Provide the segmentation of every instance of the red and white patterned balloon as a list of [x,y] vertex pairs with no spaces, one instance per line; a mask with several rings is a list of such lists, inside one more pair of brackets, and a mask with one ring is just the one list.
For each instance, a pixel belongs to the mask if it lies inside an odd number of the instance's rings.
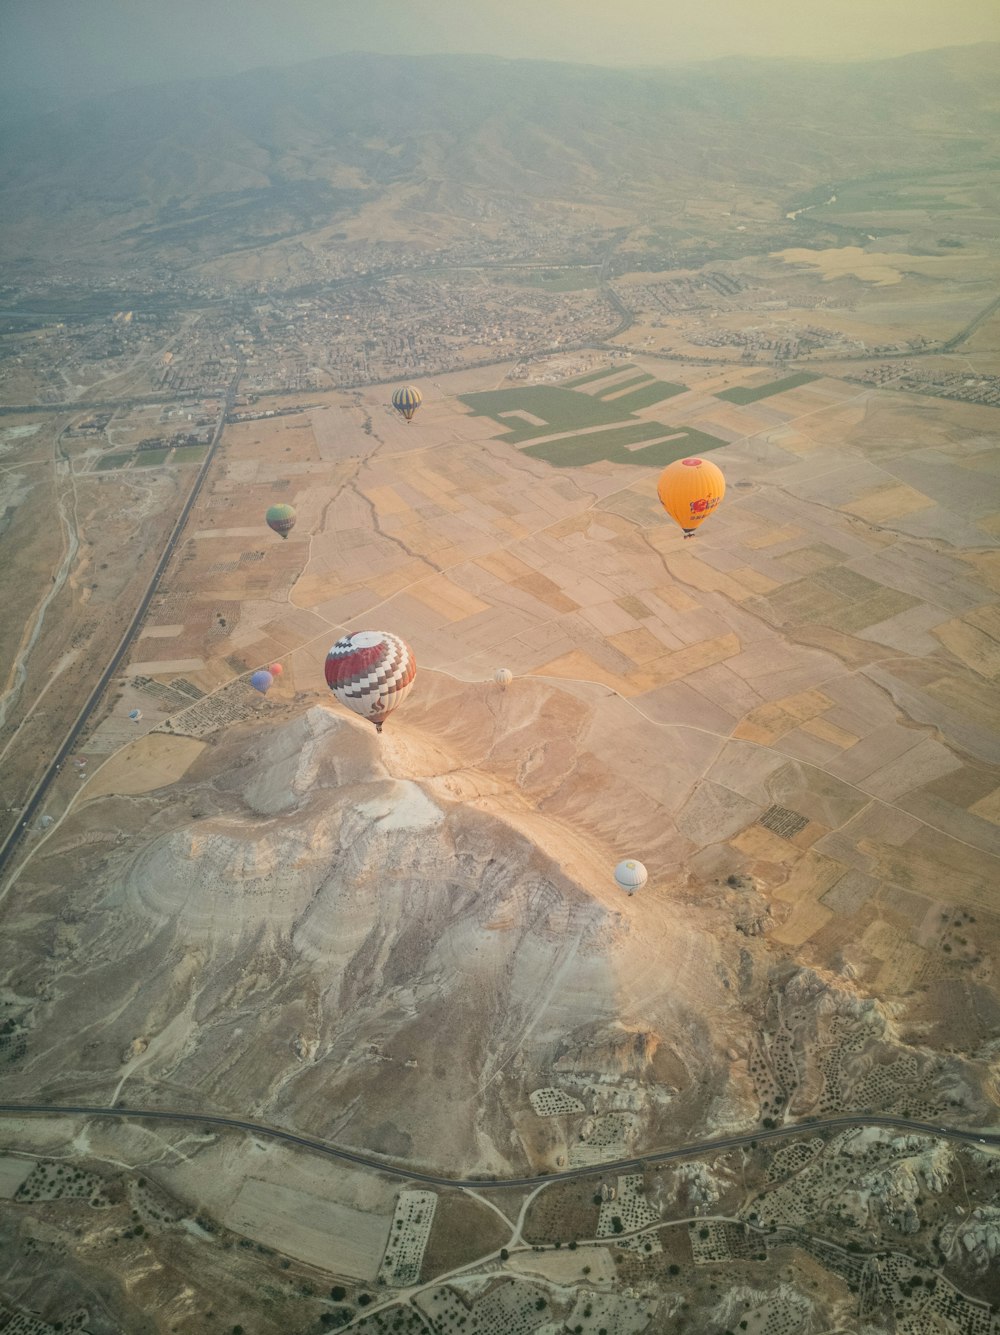
[[411,649],[402,639],[388,632],[376,631],[361,631],[338,640],[329,650],[325,663],[325,681],[341,703],[375,724],[377,731],[381,732],[384,720],[399,706],[409,693],[416,675],[416,662]]

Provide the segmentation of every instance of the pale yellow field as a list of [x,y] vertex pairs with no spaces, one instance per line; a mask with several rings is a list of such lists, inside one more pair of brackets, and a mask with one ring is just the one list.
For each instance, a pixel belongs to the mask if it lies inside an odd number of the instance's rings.
[[389,1234],[390,1219],[353,1208],[322,1196],[251,1177],[244,1181],[224,1216],[227,1225],[246,1235],[319,1268],[370,1282],[374,1279]]
[[151,734],[139,738],[111,756],[82,788],[80,799],[90,801],[111,793],[134,795],[151,791],[179,781],[205,748],[205,744],[188,737]]
[[960,280],[967,277],[971,266],[980,274],[985,270],[996,271],[997,258],[987,253],[952,255],[915,255],[903,253],[867,251],[857,245],[817,251],[802,249],[792,249],[776,252],[774,257],[794,265],[805,265],[819,270],[825,282],[846,276],[854,276],[862,281],[882,286],[903,282],[904,272],[913,272],[936,278]]

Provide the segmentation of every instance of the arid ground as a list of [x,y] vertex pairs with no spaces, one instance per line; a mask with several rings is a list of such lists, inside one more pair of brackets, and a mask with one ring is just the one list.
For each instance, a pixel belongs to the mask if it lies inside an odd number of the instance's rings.
[[[423,384],[424,408],[408,427],[377,389],[319,396],[309,411],[230,425],[174,561],[108,706],[82,744],[86,770],[68,768],[7,892],[21,907],[3,944],[9,1098],[223,1113],[295,1130],[408,1169],[449,1177],[525,1176],[611,1161],[788,1121],[870,1112],[983,1133],[997,1124],[1000,772],[996,685],[1000,669],[1000,506],[995,409],[770,369],[566,354],[512,382],[503,367],[472,370]],[[250,1330],[277,1331],[304,1285],[319,1320],[317,1275],[404,1291],[507,1245],[521,1258],[511,1295],[577,1283],[581,1261],[531,1251],[589,1237],[592,1285],[608,1266],[606,1328],[644,1330],[655,1285],[643,1265],[684,1266],[703,1317],[714,1301],[699,1265],[743,1264],[757,1331],[789,1330],[811,1266],[827,1265],[822,1311],[831,1321],[864,1278],[803,1247],[801,1208],[771,1191],[824,1153],[824,1206],[850,1239],[866,1218],[888,1248],[911,1231],[901,1173],[940,1203],[939,1248],[960,1170],[984,1240],[956,1244],[954,1302],[988,1298],[996,1156],[925,1137],[806,1138],[767,1156],[737,1150],[642,1180],[619,1175],[614,1209],[600,1204],[600,1176],[522,1210],[442,1199],[440,1220],[373,1172],[307,1163],[290,1151],[214,1130],[3,1122],[5,1142],[54,1164],[71,1152],[97,1170],[80,1263],[97,1269],[109,1312],[122,1264],[140,1268],[150,1304],[182,1272],[189,1296],[172,1298],[173,1329],[201,1330],[218,1247],[252,1247],[295,1271],[262,1302],[238,1266],[216,1283]],[[415,690],[381,735],[336,704],[322,681],[325,651],[346,630],[388,628],[412,644],[420,668]],[[656,502],[658,466],[696,444],[724,469],[728,493],[717,514],[687,543]],[[755,1228],[788,1254],[789,1291],[752,1284]],[[605,1236],[639,1248],[630,1299],[621,1298]],[[667,1204],[726,1220],[684,1237],[659,1227]],[[650,881],[629,899],[610,875],[623,856],[642,859]],[[287,542],[263,526],[263,510],[280,499],[299,513]],[[276,660],[285,670],[265,699],[249,689],[248,672]],[[442,1322],[454,1289],[423,1290],[414,1310]],[[852,1154],[884,1176],[856,1201]],[[516,1329],[502,1304],[481,1314],[486,1330]],[[54,1206],[32,1227],[64,1248]],[[98,1180],[112,1163],[129,1167],[105,1200]],[[9,1195],[35,1190],[8,1158]]]

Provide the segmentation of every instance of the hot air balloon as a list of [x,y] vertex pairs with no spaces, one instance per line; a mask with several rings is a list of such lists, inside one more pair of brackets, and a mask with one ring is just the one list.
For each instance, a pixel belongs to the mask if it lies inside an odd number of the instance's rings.
[[494,682],[504,690],[513,682],[513,674],[508,668],[500,667],[495,670],[493,676]]
[[386,631],[361,631],[342,638],[331,647],[325,660],[325,676],[327,683],[338,699],[355,712],[374,723],[377,731],[381,732],[384,719],[400,705],[411,689],[416,673],[416,663],[411,649],[402,639]]
[[413,386],[407,386],[396,390],[392,396],[392,405],[405,418],[408,423],[412,421],[413,416],[422,401],[422,396],[419,390]]
[[616,884],[630,895],[634,894],[637,889],[642,887],[648,881],[648,872],[642,863],[632,859],[626,859],[617,865],[614,872],[614,877]]
[[694,536],[695,530],[717,507],[725,494],[725,479],[720,469],[710,461],[699,458],[687,458],[674,461],[663,470],[658,481],[657,491],[662,506],[683,530],[685,539]]
[[250,683],[253,688],[262,694],[266,695],[273,683],[274,679],[271,672],[263,669],[254,672],[250,678]]
[[141,720],[142,716],[142,711],[138,709],[132,709],[127,716],[134,722]]
[[294,526],[296,521],[296,513],[293,507],[287,504],[282,503],[270,506],[266,512],[265,518],[269,527],[280,535],[283,539],[287,539],[288,534]]
[[282,664],[276,662],[269,665],[269,670],[273,677],[277,678],[283,674],[283,668]]

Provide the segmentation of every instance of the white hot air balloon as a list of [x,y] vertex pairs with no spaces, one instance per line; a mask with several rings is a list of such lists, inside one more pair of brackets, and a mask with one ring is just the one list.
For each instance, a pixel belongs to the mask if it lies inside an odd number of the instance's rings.
[[509,668],[499,667],[494,671],[493,678],[494,682],[503,690],[513,682],[513,675]]
[[614,878],[617,885],[631,895],[645,884],[649,878],[645,867],[642,863],[632,859],[626,859],[618,864],[615,869]]

